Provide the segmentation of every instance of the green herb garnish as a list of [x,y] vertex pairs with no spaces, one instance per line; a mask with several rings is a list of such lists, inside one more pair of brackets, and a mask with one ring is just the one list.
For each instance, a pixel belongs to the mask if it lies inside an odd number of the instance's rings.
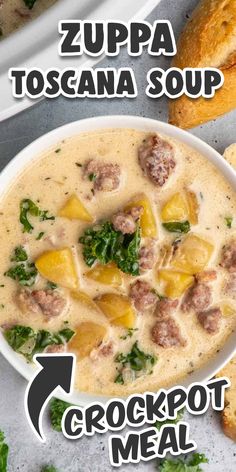
[[36,238],[36,240],[41,240],[45,233],[46,232],[40,232]]
[[0,432],[0,472],[7,472],[7,465],[9,449],[8,445],[5,442],[5,436],[3,432],[1,430]]
[[188,233],[190,230],[190,224],[187,220],[183,222],[174,222],[162,223],[162,225],[167,231],[177,233]]
[[19,282],[20,285],[27,286],[32,286],[35,282],[38,272],[36,268],[34,263],[28,262],[28,256],[25,250],[22,246],[17,246],[14,251],[14,255],[11,257],[11,261],[17,262],[14,266],[10,267],[10,269],[3,274]]
[[34,264],[35,263],[28,263],[26,264],[22,263],[12,267],[7,271],[3,274],[19,282],[20,285],[29,287],[33,285],[37,276],[38,272]]
[[34,228],[31,224],[28,219],[28,214],[32,216],[39,217],[40,221],[49,220],[55,220],[55,216],[49,216],[47,210],[40,210],[39,208],[32,200],[28,199],[25,199],[21,201],[20,206],[20,221],[23,226],[23,232],[26,232],[31,233]]
[[39,214],[40,221],[51,220],[55,220],[55,216],[51,216],[53,215],[49,216],[48,213],[48,211],[47,210],[45,211],[40,211],[40,216]]
[[19,352],[21,352],[21,348],[27,343],[31,340],[35,340],[35,333],[33,329],[29,327],[25,326],[17,325],[13,327],[6,330],[5,330],[4,334],[5,338],[14,351]]
[[62,430],[61,425],[62,418],[64,413],[68,407],[72,406],[71,404],[55,398],[53,398],[50,403],[49,408],[49,412],[51,424],[53,429],[59,432],[63,431]]
[[52,333],[48,331],[44,330],[39,330],[36,334],[35,340],[35,344],[32,351],[31,352],[28,356],[28,360],[32,360],[34,354],[42,352],[49,346],[56,345],[61,345],[65,344],[71,339],[75,332],[68,328],[65,328],[56,333]]
[[229,229],[231,229],[233,220],[233,217],[225,217],[225,221],[226,225]]
[[11,256],[11,261],[19,262],[24,261],[25,261],[29,258],[28,257],[27,253],[23,246],[19,246],[14,249],[14,253],[12,257]]
[[190,459],[189,460],[175,459],[166,459],[162,461],[158,467],[159,472],[203,472],[203,470],[199,465],[203,463],[208,463],[208,461],[204,454],[194,453]]
[[60,153],[61,152],[61,148],[57,148],[55,151],[55,153]]
[[48,281],[47,284],[47,288],[51,290],[53,290],[57,289],[58,285],[57,287],[57,284],[50,281]]
[[86,230],[84,234],[78,241],[83,245],[83,256],[86,264],[91,267],[97,260],[102,264],[106,264],[112,261],[116,263],[119,268],[124,272],[133,275],[139,275],[139,263],[140,233],[139,225],[134,234],[128,235],[124,235],[120,232],[115,230],[110,222],[106,222],[101,225],[93,227]]
[[54,466],[44,466],[41,471],[42,472],[58,472],[58,468],[57,470]]
[[120,335],[120,339],[125,340],[128,338],[131,338],[136,330],[137,332],[138,330],[138,328],[129,328],[128,327],[127,332],[125,335],[121,336]]
[[96,175],[95,173],[92,173],[88,175],[89,180],[91,181],[95,181],[97,176]]
[[31,9],[33,8],[36,1],[37,0],[24,0],[25,5],[30,9]]
[[152,372],[152,368],[155,364],[157,360],[157,357],[145,353],[138,348],[137,340],[133,345],[131,351],[127,354],[120,353],[115,357],[115,362],[120,363],[122,367],[118,375],[115,380],[115,383],[123,384],[124,382],[122,371],[124,367],[128,366],[132,370],[138,372],[142,371],[145,373],[149,374]]
[[115,383],[122,385],[124,384],[124,381],[122,373],[120,372],[115,379],[114,382]]
[[44,330],[35,331],[30,327],[19,325],[17,325],[4,331],[5,338],[13,350],[25,356],[27,360],[32,361],[34,354],[42,352],[49,346],[54,345],[60,345],[65,344],[71,339],[75,332],[68,328],[65,328],[56,333],[52,333],[48,331]]

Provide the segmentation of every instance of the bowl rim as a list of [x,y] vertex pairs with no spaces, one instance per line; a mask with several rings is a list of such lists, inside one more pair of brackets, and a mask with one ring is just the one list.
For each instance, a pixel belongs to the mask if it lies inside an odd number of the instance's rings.
[[[81,19],[96,17],[99,12],[106,8],[108,0],[102,0],[99,5],[96,0],[92,0],[92,5],[88,4],[87,0],[81,0],[78,7],[78,0],[70,0],[70,4],[65,0],[57,0],[56,2],[43,10],[39,15],[27,22],[21,27],[11,33],[0,42],[0,51],[1,57],[0,70],[0,74],[4,73],[12,64],[21,64],[28,60],[36,52],[40,52],[42,49],[47,50],[49,42],[53,43],[57,42],[58,24],[62,19],[66,20]],[[141,2],[136,13],[132,13],[132,19],[141,18],[146,18],[161,0],[140,0]],[[15,46],[16,44],[21,45],[21,54]],[[44,33],[42,36],[42,30]],[[79,19],[78,17],[79,10]]]
[[[0,174],[0,198],[3,197],[19,174],[31,163],[40,158],[43,152],[64,139],[72,137],[85,132],[92,132],[99,130],[126,128],[140,130],[148,132],[158,132],[183,143],[199,152],[202,156],[212,162],[236,191],[236,173],[227,161],[214,149],[199,138],[186,131],[164,122],[149,118],[129,115],[111,115],[82,119],[66,124],[47,133],[38,138],[18,153],[6,166]],[[236,351],[236,331],[231,333],[227,340],[221,349],[212,359],[194,372],[177,383],[187,387],[194,382],[203,382],[214,376],[230,359]],[[26,363],[22,356],[15,353],[10,347],[4,338],[3,334],[0,331],[0,351],[7,361],[27,380],[30,381],[35,373],[35,367]],[[66,401],[83,406],[95,401],[105,402],[111,398],[111,396],[86,393],[75,391],[69,396],[58,389],[55,395],[56,397]]]

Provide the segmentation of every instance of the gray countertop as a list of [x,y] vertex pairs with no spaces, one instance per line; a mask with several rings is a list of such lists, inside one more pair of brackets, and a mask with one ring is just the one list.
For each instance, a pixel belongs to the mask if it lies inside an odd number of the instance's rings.
[[[26,386],[25,380],[0,356],[0,428],[5,432],[10,449],[9,462],[9,472],[40,472],[40,467],[46,463],[51,463],[58,467],[59,472],[107,472],[112,470],[108,456],[108,435],[102,436],[97,435],[92,438],[83,438],[75,442],[70,442],[63,438],[62,434],[51,431],[46,416],[45,425],[47,440],[45,445],[40,444],[34,437],[26,420],[23,405],[23,399]],[[157,66],[164,67],[169,63],[166,58],[159,58],[149,57],[146,52],[139,58],[129,58],[124,49],[118,58],[106,59],[101,63],[101,67],[111,66],[115,67],[128,66],[133,68],[137,81],[139,94],[136,99],[111,100],[105,99],[99,101],[95,99],[69,100],[61,98],[49,101],[44,100],[33,107],[7,121],[0,124],[0,165],[1,169],[24,147],[43,134],[61,125],[78,119],[101,115],[122,114],[145,116],[165,121],[167,120],[167,104],[165,99],[154,100],[145,97],[146,74],[150,68]],[[205,452],[211,463],[203,468],[209,472],[234,472],[236,468],[236,445],[222,434],[219,416],[213,412],[209,411],[203,417],[195,418],[185,415],[185,420],[189,420],[191,437],[196,441],[201,452]],[[221,152],[230,144],[235,141],[236,111],[217,120],[191,131]],[[187,16],[196,4],[198,0],[162,0],[149,17],[150,22],[165,18],[171,20],[176,36],[182,28]],[[123,466],[120,470],[130,471],[134,470],[150,472],[156,470],[156,461],[144,464]]]

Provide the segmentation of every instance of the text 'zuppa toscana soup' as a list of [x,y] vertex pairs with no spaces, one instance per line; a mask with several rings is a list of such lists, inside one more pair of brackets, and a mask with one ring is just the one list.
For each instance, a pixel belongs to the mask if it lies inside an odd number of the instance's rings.
[[236,197],[234,191],[215,167],[195,151],[179,142],[164,136],[126,129],[116,129],[87,133],[65,140],[33,162],[18,177],[1,202],[0,212],[1,242],[0,267],[0,322],[3,333],[11,348],[31,362],[35,352],[74,352],[77,357],[76,387],[80,391],[110,395],[123,395],[166,387],[181,380],[187,375],[207,362],[222,346],[235,327],[236,315],[236,234],[233,216],[236,212]]
[[4,38],[14,31],[18,29],[31,20],[35,18],[40,15],[43,11],[47,9],[58,0],[0,0],[0,39]]

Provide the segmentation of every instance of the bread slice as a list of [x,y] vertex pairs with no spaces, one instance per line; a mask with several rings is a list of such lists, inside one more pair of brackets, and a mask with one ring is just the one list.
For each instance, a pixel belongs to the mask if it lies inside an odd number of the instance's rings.
[[177,52],[172,65],[182,69],[186,67],[217,67],[224,73],[224,85],[218,90],[213,98],[207,99],[201,97],[197,99],[192,99],[184,95],[176,100],[170,100],[169,109],[169,122],[182,128],[192,128],[217,117],[236,108],[236,0],[201,0],[184,29],[178,41]]
[[225,396],[225,407],[222,413],[222,426],[225,434],[236,442],[236,356],[216,375],[219,377],[225,376],[229,378],[231,382],[231,388],[226,389]]

